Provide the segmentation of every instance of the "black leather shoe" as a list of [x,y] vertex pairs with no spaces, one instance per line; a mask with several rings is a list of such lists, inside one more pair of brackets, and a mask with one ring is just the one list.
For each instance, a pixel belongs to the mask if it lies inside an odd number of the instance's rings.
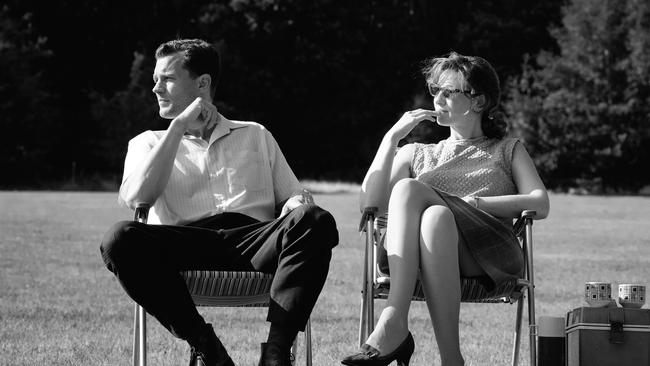
[[196,345],[191,346],[190,366],[235,366],[223,345],[216,335],[211,325],[207,323],[205,328]]
[[290,351],[282,349],[281,347],[274,343],[261,343],[261,357],[259,361],[258,366],[292,366],[292,356]]
[[391,362],[396,361],[398,366],[408,366],[411,357],[414,351],[414,341],[410,331],[405,340],[391,353],[383,356],[374,348],[364,343],[356,354],[346,357],[341,361],[343,365],[354,366],[388,366]]

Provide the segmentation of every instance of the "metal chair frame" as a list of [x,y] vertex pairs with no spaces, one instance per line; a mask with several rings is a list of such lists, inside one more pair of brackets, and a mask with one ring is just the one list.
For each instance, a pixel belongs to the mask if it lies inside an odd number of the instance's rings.
[[[512,366],[518,365],[522,317],[525,293],[528,297],[529,340],[530,344],[530,365],[535,366],[537,359],[536,351],[538,327],[535,320],[534,280],[533,261],[533,248],[532,225],[536,212],[531,210],[524,210],[512,227],[522,246],[524,257],[524,276],[499,287],[488,293],[477,280],[468,278],[461,278],[461,287],[462,291],[461,302],[506,303],[517,303],[517,308],[512,356]],[[386,217],[377,217],[377,207],[369,207],[364,210],[359,229],[361,233],[365,232],[365,246],[360,323],[359,328],[359,344],[361,345],[374,329],[374,299],[387,299],[390,281],[389,277],[381,276],[378,270],[378,246],[381,242],[382,231],[385,227]],[[420,301],[425,300],[419,279],[412,299]]]
[[[206,278],[205,274],[215,278],[222,278],[227,275],[241,275],[268,283],[272,280],[273,276],[262,272],[244,271],[233,272],[221,271],[185,271],[181,273],[188,284],[193,300],[197,306],[216,307],[267,307],[269,303],[268,286],[264,286],[264,291],[249,295],[242,296],[235,294],[228,296],[217,296],[207,295],[198,289],[202,286],[190,286],[191,281],[200,281]],[[146,366],[147,362],[146,357],[146,311],[136,302],[134,311],[133,354],[133,366]],[[304,331],[305,341],[305,366],[312,366],[311,322],[309,318]],[[140,204],[135,210],[134,221],[147,223],[149,206]],[[298,347],[296,338],[292,347],[292,365],[295,365],[295,357]],[[196,287],[196,290],[191,290]]]

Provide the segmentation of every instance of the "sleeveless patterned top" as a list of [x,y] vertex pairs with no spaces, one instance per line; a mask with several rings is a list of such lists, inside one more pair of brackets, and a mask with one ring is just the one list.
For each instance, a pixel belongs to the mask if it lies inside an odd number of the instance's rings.
[[459,197],[470,196],[493,196],[514,194],[518,193],[513,179],[511,166],[514,148],[519,140],[515,138],[489,139],[485,136],[473,139],[453,140],[448,139],[440,141],[436,144],[428,144],[416,143],[411,164],[411,175],[416,179],[433,187]]

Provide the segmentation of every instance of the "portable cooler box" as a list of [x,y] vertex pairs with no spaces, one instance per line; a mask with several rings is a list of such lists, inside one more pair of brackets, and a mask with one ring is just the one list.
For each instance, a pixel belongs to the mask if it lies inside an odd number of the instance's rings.
[[650,366],[650,309],[581,307],[568,312],[566,319],[566,352],[567,366]]

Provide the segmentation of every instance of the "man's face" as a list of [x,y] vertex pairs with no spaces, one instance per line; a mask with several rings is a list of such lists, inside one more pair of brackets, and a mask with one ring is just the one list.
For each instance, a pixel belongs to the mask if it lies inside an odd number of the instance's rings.
[[188,70],[181,65],[182,57],[180,53],[169,55],[157,59],[153,75],[154,85],[152,90],[156,95],[159,106],[159,113],[162,118],[172,119],[179,115],[191,102],[199,96],[198,78],[192,78]]

